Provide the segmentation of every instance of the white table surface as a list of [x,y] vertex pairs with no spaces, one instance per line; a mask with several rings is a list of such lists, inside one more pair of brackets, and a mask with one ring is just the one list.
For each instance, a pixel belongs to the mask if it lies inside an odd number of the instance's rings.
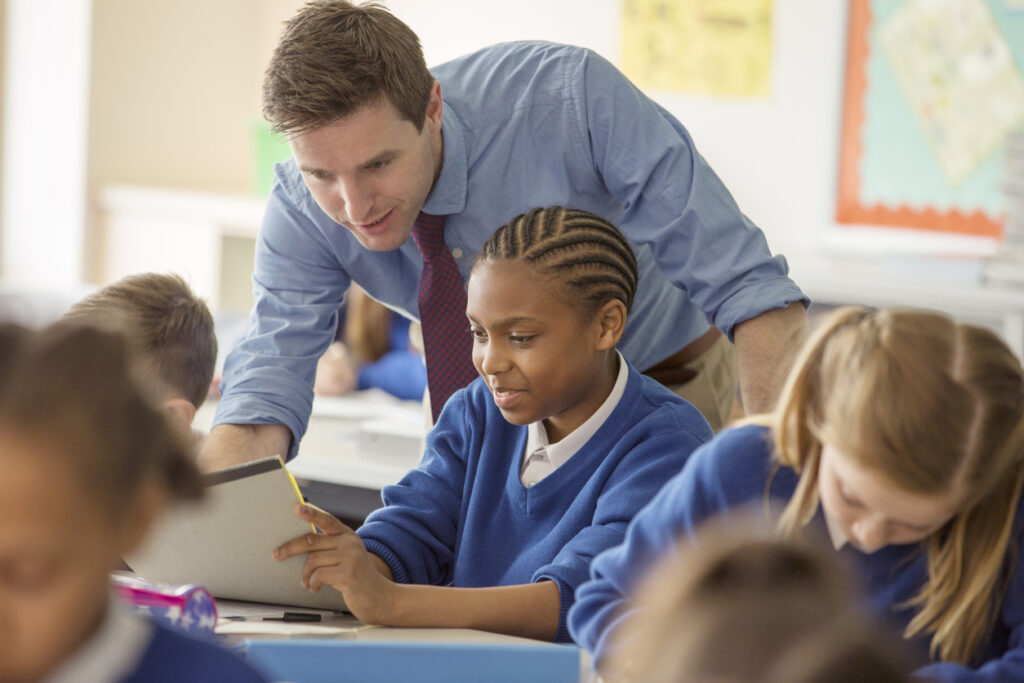
[[[297,456],[287,465],[296,478],[375,490],[396,482],[409,470],[417,466],[427,428],[426,410],[420,402],[402,401],[378,390],[360,391],[343,397],[315,398],[307,432],[300,443]],[[386,429],[390,423],[402,445],[400,452],[366,452],[361,446],[360,429],[372,424],[377,429]],[[196,429],[208,431],[212,423],[217,403],[208,400],[198,411],[193,424]],[[413,445],[409,434],[419,435],[418,444]]]

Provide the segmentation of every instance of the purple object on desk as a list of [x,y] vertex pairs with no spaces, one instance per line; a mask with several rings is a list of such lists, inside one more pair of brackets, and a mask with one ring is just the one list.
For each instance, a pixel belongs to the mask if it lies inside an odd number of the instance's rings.
[[135,578],[113,575],[111,581],[116,597],[123,603],[131,606],[138,612],[146,615],[167,626],[191,635],[212,637],[217,621],[216,603],[208,590],[201,586],[189,584],[175,586],[149,583]]

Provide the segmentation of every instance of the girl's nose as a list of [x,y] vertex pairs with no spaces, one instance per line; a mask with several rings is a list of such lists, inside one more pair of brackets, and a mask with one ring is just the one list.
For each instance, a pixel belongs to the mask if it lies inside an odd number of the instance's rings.
[[867,552],[873,552],[883,547],[887,544],[886,535],[886,524],[883,520],[872,517],[864,517],[854,522],[851,526],[851,535],[854,541],[859,545],[861,549]]
[[508,370],[509,364],[505,356],[495,344],[488,344],[483,351],[480,367],[483,374],[488,375],[496,375]]

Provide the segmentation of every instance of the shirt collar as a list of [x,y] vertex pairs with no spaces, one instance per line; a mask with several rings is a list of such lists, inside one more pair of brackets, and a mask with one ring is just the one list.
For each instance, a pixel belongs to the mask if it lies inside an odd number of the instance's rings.
[[619,366],[618,373],[612,389],[608,396],[598,409],[580,426],[555,444],[549,443],[547,434],[542,421],[531,423],[527,428],[527,437],[526,452],[527,457],[539,448],[543,448],[553,468],[559,467],[580,449],[598,430],[616,408],[624,392],[628,377],[628,366],[621,353],[616,350]]
[[834,549],[839,550],[848,542],[848,539],[838,523],[834,521],[832,517],[822,508],[822,515],[824,516],[827,530]]
[[442,117],[443,158],[440,174],[422,208],[424,212],[436,215],[449,215],[463,212],[466,206],[468,182],[468,165],[465,141],[461,122],[449,104],[444,102]]
[[111,598],[105,618],[92,636],[61,665],[45,679],[45,683],[72,683],[84,681],[120,681],[136,669],[153,636],[155,627],[153,623],[136,615],[133,611]]

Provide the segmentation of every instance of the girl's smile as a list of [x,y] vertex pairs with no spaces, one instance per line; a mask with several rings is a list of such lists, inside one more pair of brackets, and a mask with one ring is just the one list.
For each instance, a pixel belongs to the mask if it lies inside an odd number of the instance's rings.
[[510,410],[515,404],[525,393],[518,390],[511,390],[492,387],[492,392],[496,405],[503,410]]

